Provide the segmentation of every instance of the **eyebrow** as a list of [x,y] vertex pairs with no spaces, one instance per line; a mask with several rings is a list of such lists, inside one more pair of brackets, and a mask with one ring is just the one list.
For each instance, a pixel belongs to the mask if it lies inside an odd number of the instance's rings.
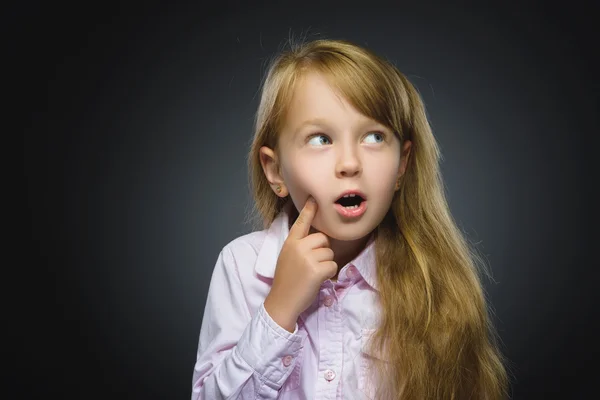
[[294,130],[293,135],[294,136],[296,136],[301,130],[307,126],[326,126],[328,125],[326,120],[322,118],[317,117],[317,118],[310,119],[303,122]]
[[[310,119],[303,122],[293,131],[293,137],[297,136],[300,132],[303,129],[307,126],[315,126],[328,127],[329,125],[328,121],[323,118],[318,117],[316,118]],[[368,119],[360,126],[376,127],[385,129],[390,130],[386,126],[376,121]]]

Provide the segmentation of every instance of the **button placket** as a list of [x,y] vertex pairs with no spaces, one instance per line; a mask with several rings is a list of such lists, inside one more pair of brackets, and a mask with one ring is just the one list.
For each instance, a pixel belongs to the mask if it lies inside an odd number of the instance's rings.
[[343,323],[341,306],[337,288],[339,282],[335,283],[327,282],[321,289],[319,298],[320,306],[318,313],[319,335],[320,339],[319,344],[319,378],[315,386],[315,398],[335,398],[338,388],[337,384],[338,380],[337,373],[342,369],[343,346],[342,342],[343,332]]

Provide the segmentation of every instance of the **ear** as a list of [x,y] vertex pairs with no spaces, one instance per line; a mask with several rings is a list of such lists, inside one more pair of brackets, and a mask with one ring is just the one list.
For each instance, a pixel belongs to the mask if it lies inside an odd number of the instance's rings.
[[400,186],[400,180],[406,171],[406,170],[410,156],[412,143],[410,140],[406,140],[403,145],[401,154],[400,165],[398,172],[396,186],[395,191],[399,190]]
[[277,155],[271,148],[264,146],[259,149],[261,166],[265,175],[275,194],[280,197],[286,197],[288,194],[284,181],[280,173],[280,168]]

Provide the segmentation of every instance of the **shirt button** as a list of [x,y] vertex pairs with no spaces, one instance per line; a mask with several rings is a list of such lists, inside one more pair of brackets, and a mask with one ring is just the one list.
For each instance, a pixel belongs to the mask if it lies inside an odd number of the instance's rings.
[[291,365],[293,358],[291,355],[286,355],[288,356],[283,357],[282,361],[284,366],[287,367],[290,365]]
[[334,301],[332,296],[328,295],[325,299],[324,304],[326,307],[331,307]]
[[336,375],[334,371],[330,370],[326,370],[324,374],[324,377],[327,381],[331,381],[336,378],[335,377]]
[[354,278],[354,277],[356,273],[356,267],[350,265],[347,271],[347,276],[350,278]]

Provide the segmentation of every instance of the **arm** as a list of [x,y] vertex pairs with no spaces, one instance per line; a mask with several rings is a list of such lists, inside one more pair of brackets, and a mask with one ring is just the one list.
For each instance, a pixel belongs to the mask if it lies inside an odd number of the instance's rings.
[[[243,291],[236,264],[231,250],[226,247],[219,255],[211,280],[201,328],[197,357],[193,375],[192,400],[211,399],[277,399],[279,390],[294,368],[295,361],[302,348],[301,336],[297,334],[297,325],[292,334],[274,322],[261,304],[254,316],[251,316]],[[289,355],[293,357],[292,363],[286,367],[281,360]]]

